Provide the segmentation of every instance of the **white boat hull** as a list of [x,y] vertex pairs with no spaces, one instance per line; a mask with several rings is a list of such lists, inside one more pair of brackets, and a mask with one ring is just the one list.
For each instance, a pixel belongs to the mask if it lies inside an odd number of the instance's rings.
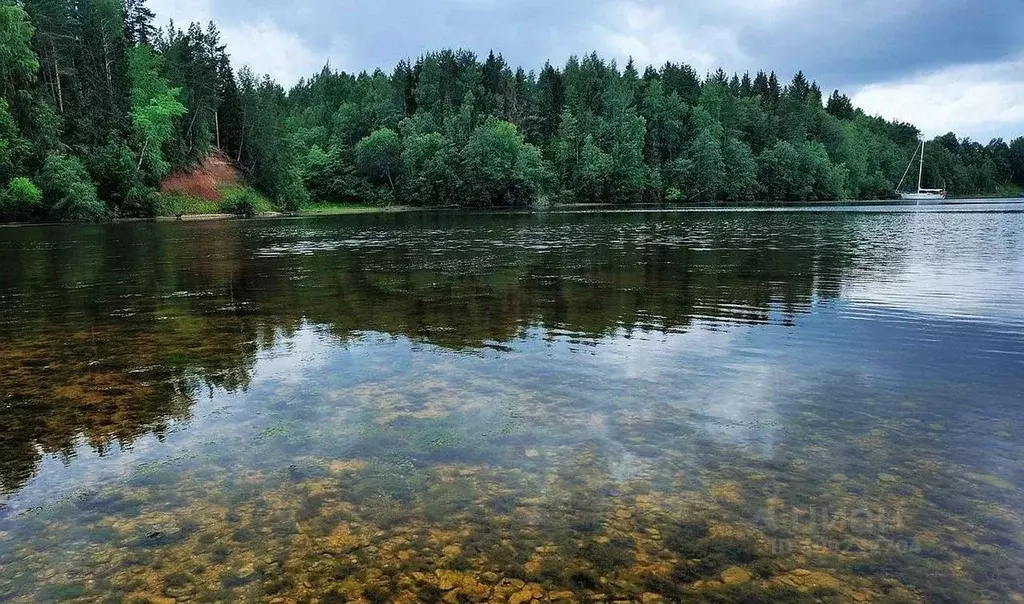
[[930,193],[926,192],[912,193],[908,192],[906,193],[900,193],[901,199],[911,201],[931,201],[946,200],[946,193]]

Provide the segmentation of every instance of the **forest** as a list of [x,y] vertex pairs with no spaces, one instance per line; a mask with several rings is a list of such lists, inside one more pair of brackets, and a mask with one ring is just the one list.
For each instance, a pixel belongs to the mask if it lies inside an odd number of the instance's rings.
[[[289,88],[244,67],[235,70],[215,24],[157,27],[145,0],[0,0],[0,221],[94,220],[182,213],[181,200],[160,190],[169,174],[187,172],[213,154],[237,167],[246,187],[224,192],[223,209],[247,214],[260,204],[291,212],[317,203],[457,207],[503,207],[535,204],[790,201],[890,198],[921,137],[915,126],[867,115],[838,90],[828,96],[801,72],[785,83],[774,73],[700,74],[687,64],[671,63],[641,71],[630,61],[622,67],[595,54],[570,57],[562,67],[547,63],[538,71],[513,66],[492,51],[485,59],[468,50],[439,50],[383,71],[348,73],[327,67]],[[1024,137],[980,143],[949,132],[928,144],[924,181],[957,196],[1019,194],[1024,184]]]

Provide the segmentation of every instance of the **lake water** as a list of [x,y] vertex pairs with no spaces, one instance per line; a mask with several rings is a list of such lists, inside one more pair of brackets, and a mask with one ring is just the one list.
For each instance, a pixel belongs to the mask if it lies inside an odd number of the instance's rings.
[[402,214],[311,219],[0,228],[0,600],[39,601],[600,602],[940,602],[1024,602],[1024,204],[990,202],[923,207],[823,207],[780,210],[507,214]]

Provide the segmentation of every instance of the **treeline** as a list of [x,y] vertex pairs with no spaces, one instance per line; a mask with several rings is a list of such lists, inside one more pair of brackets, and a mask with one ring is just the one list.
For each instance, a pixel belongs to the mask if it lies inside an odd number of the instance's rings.
[[92,220],[110,217],[152,215],[161,211],[160,182],[173,170],[186,170],[218,148],[229,154],[252,184],[276,200],[302,200],[305,192],[288,151],[292,146],[285,130],[287,114],[286,93],[282,87],[245,69],[234,71],[215,27],[193,24],[184,30],[171,25],[158,31],[153,24],[153,14],[141,0],[32,0],[15,3],[0,0],[0,169],[0,220]]
[[[784,86],[773,72],[730,76],[721,70],[702,78],[688,65],[671,63],[639,73],[631,61],[622,69],[594,54],[570,58],[562,69],[546,64],[538,74],[513,67],[492,53],[482,62],[471,52],[447,50],[422,56],[415,64],[400,63],[390,75],[379,71],[355,75],[325,70],[289,91],[289,127],[304,184],[314,199],[355,202],[398,200],[405,204],[495,206],[527,203],[542,195],[555,202],[620,203],[675,201],[826,200],[846,198],[890,198],[917,145],[920,133],[914,126],[866,115],[836,90],[826,101],[820,88],[799,72]],[[928,150],[926,182],[960,195],[991,194],[1003,188],[1024,185],[1024,137],[1009,144],[997,138],[985,146],[949,133]]]
[[[538,73],[511,66],[492,52],[483,62],[471,52],[446,50],[401,63],[391,72],[348,74],[327,68],[287,91],[268,77],[233,68],[215,25],[157,28],[143,0],[0,0],[0,220],[90,219],[152,215],[165,210],[158,186],[172,170],[187,170],[216,150],[235,163],[250,184],[286,210],[310,201],[384,204],[490,206],[524,205],[535,201],[619,203],[674,201],[808,200],[890,197],[912,154],[920,133],[914,126],[865,115],[837,90],[825,101],[819,87],[800,73],[783,85],[773,73],[700,75],[687,65],[671,63],[639,73],[631,61],[623,69],[594,55],[570,58],[563,68],[546,64]],[[929,146],[925,182],[959,195],[989,194],[1024,185],[1024,138],[980,144],[948,133]]]

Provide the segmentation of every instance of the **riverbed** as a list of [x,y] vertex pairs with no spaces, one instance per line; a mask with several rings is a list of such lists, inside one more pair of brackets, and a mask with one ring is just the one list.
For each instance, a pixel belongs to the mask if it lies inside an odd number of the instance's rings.
[[1024,203],[981,201],[930,206],[839,206],[697,211],[486,213],[406,213],[264,220],[24,227],[0,230],[0,601],[612,602],[931,602],[1024,601]]

